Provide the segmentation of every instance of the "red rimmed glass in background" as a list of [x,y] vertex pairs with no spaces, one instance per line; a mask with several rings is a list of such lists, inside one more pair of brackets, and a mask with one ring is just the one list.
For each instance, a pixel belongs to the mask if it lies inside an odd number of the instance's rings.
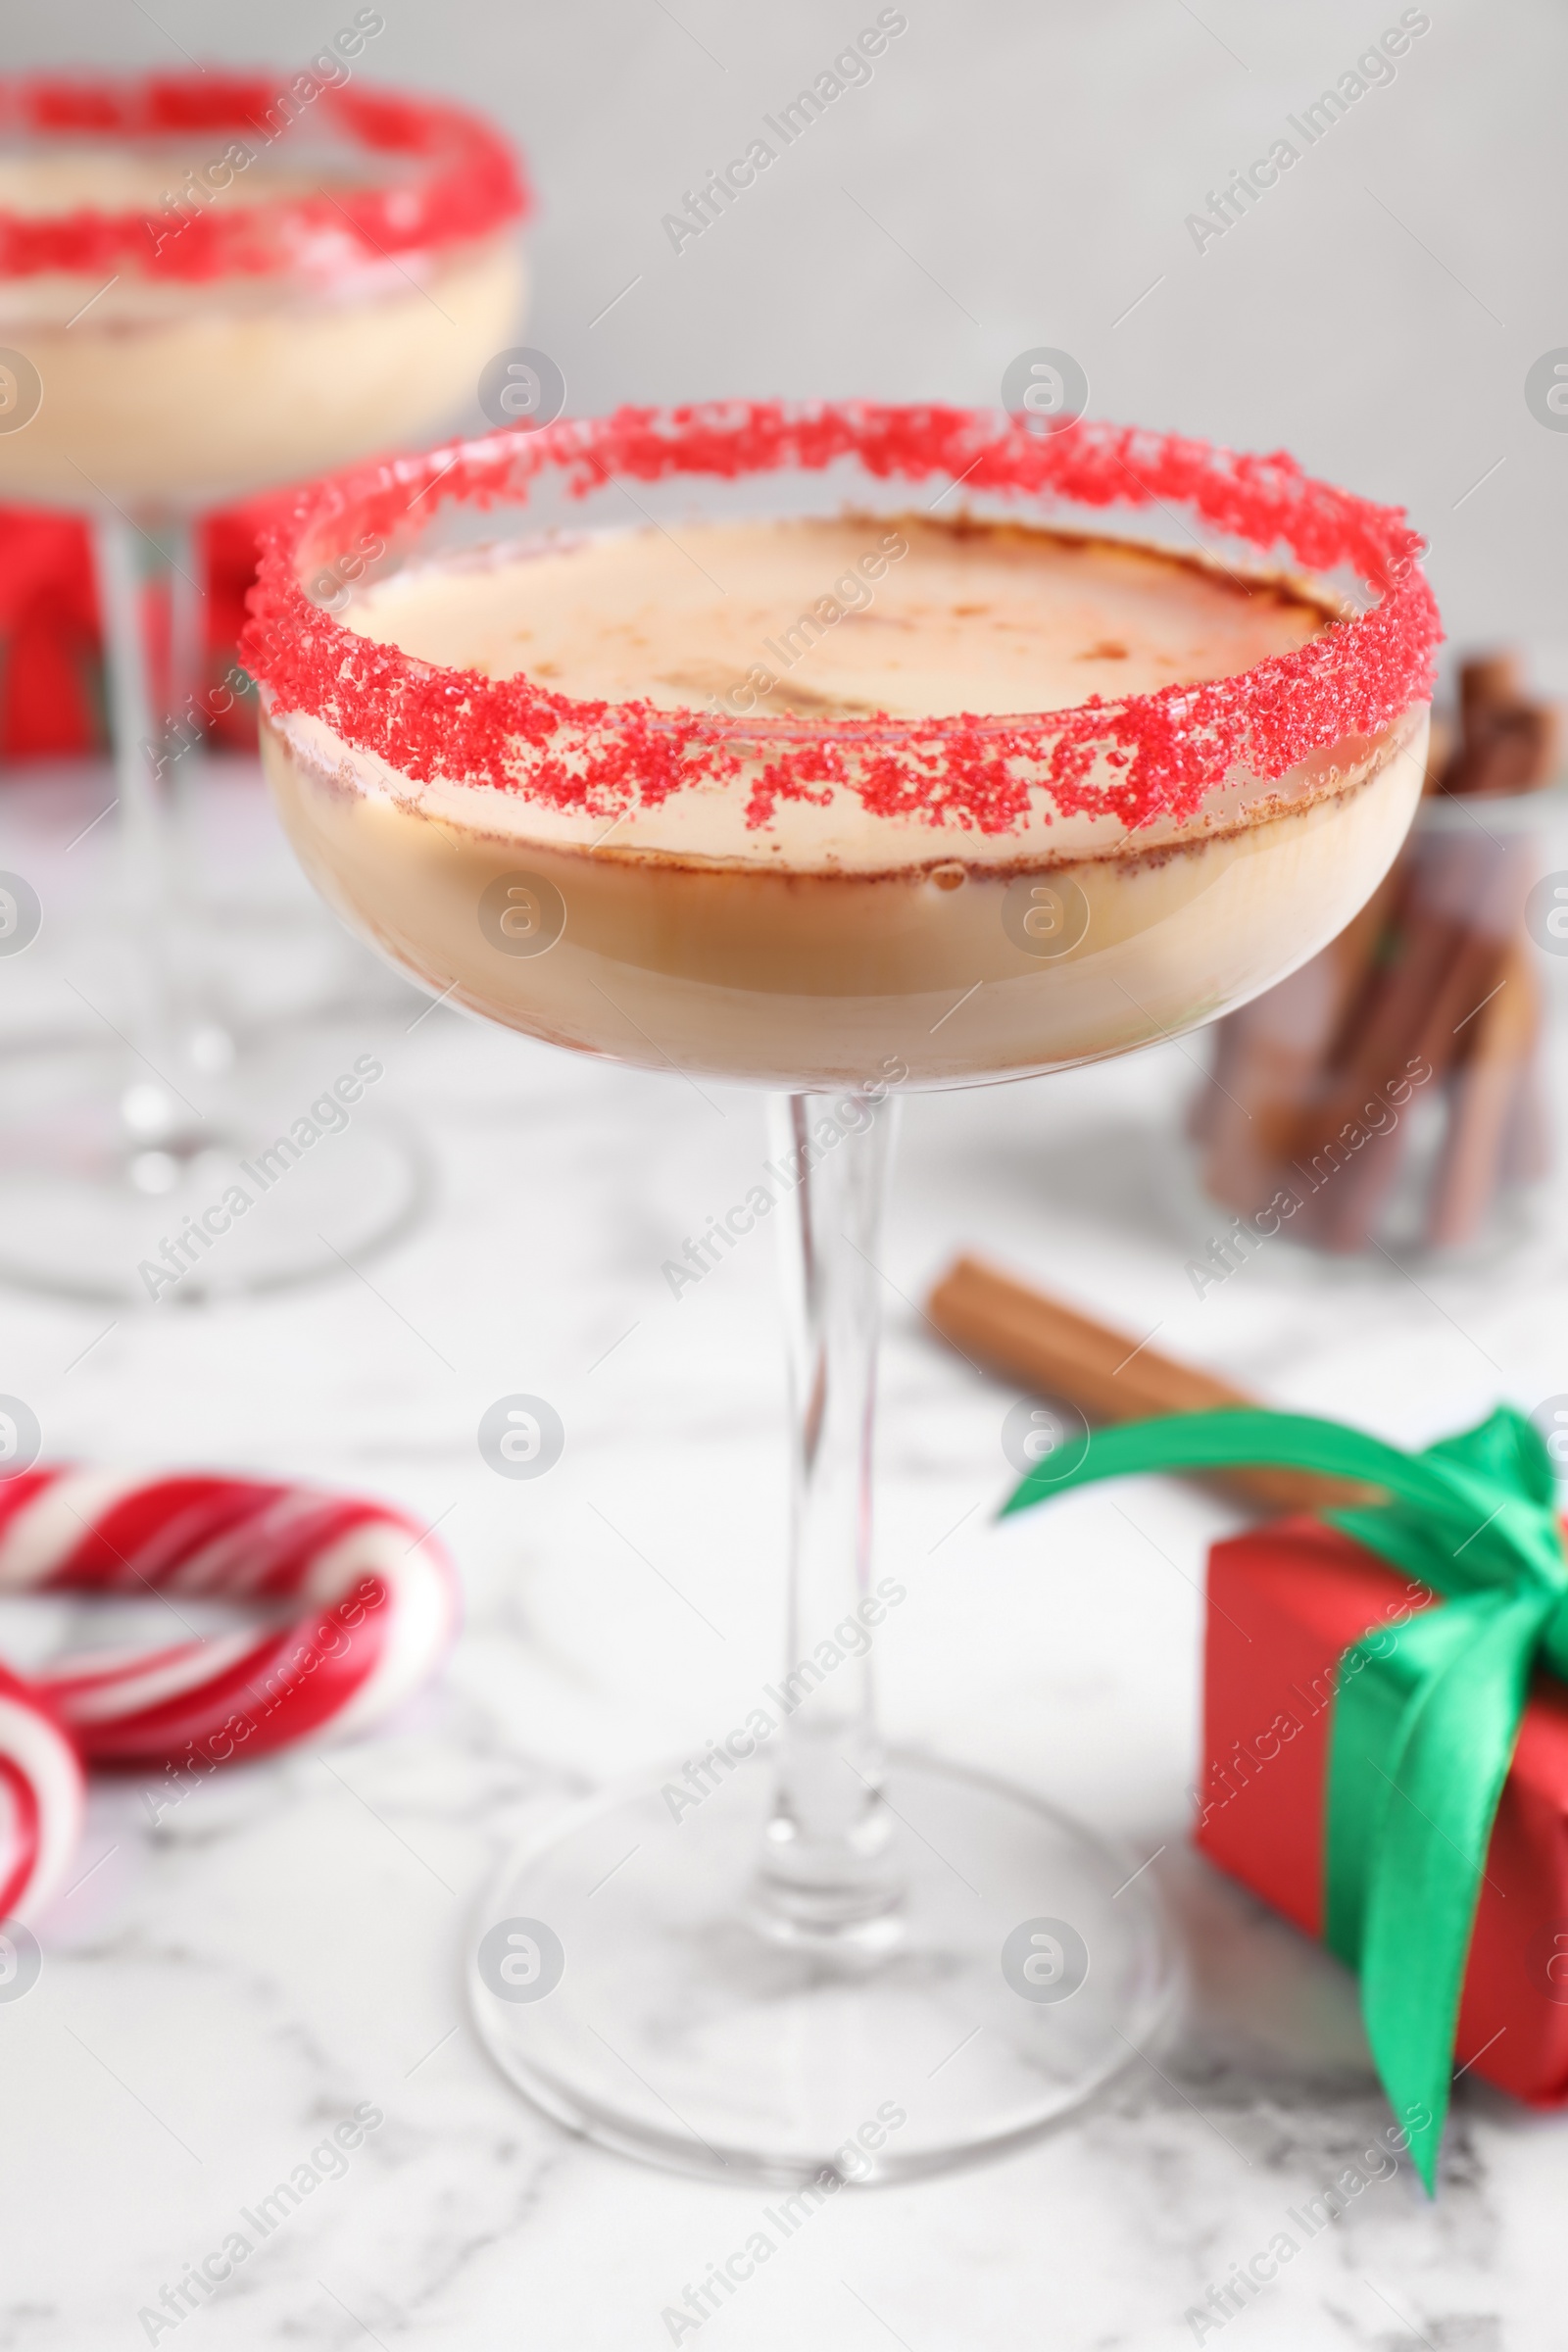
[[[335,58],[312,73],[274,78],[211,72],[134,80],[38,76],[0,81],[0,501],[69,507],[90,517],[107,654],[110,718],[137,953],[104,1020],[102,1050],[9,1057],[0,1172],[0,1278],[71,1297],[144,1300],[149,1236],[208,1207],[239,1153],[277,1131],[245,1102],[244,1072],[225,1070],[230,1046],[183,985],[171,886],[170,774],[193,766],[212,682],[203,674],[202,579],[191,523],[202,512],[408,439],[462,404],[516,318],[524,287],[515,227],[527,201],[513,153],[488,123],[462,109],[349,84],[352,68]],[[315,1181],[268,1207],[210,1266],[197,1255],[181,1294],[274,1286],[337,1269],[315,1231],[340,1203],[362,1248],[406,1225],[423,1180],[405,1147],[366,1122],[335,1142],[329,1198]],[[317,586],[325,598],[346,597],[368,552],[357,543],[334,551]],[[168,662],[152,662],[146,615],[160,598],[167,613]],[[288,1124],[303,1075],[270,1106]]]
[[[683,1768],[583,1805],[529,1841],[486,1899],[470,1976],[479,2028],[505,2071],[552,2115],[611,2145],[683,2169],[780,2181],[929,2173],[1023,2141],[1090,2093],[1153,2028],[1169,1982],[1151,1882],[1034,1795],[924,1758],[886,1755],[871,1712],[870,1638],[888,1603],[870,1566],[870,1462],[883,1188],[897,1093],[1042,1074],[1190,1029],[1267,986],[1332,937],[1377,885],[1419,797],[1437,618],[1403,516],[1305,479],[1291,464],[1102,425],[1044,435],[994,416],[936,409],[737,403],[571,423],[442,449],[321,484],[266,539],[247,655],[262,684],[264,763],[304,865],[348,922],[431,991],[484,1017],[582,1051],[772,1090],[791,1327],[794,1490],[787,1660],[761,1724],[710,1760],[694,1797]],[[1152,690],[978,715],[927,652],[942,553],[994,546],[1025,598],[1029,564],[1135,580],[1280,646],[1236,672],[1210,654]],[[813,608],[836,647],[903,640],[869,708],[778,653],[801,609],[795,555],[846,539],[909,563],[876,573],[876,627],[848,628],[849,588]],[[605,645],[665,644],[643,694],[594,698],[546,635],[575,601]],[[387,543],[358,600],[336,618],[309,593],[328,551],[363,532]],[[1009,626],[1008,611],[955,601],[940,623],[959,662]],[[785,676],[710,659],[735,626],[764,629]]]

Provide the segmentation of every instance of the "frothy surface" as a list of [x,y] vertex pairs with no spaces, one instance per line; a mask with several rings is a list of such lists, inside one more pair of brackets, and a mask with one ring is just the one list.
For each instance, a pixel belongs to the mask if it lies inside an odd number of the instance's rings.
[[[1008,828],[932,827],[922,808],[876,808],[862,784],[864,755],[851,748],[805,792],[779,798],[760,824],[752,803],[774,751],[745,731],[756,718],[856,721],[881,711],[896,721],[1005,721],[1229,678],[1300,646],[1335,617],[1331,604],[1275,577],[1246,579],[1156,548],[1011,523],[853,514],[682,524],[452,552],[365,587],[342,616],[346,627],[438,669],[511,680],[584,702],[713,715],[707,743],[735,743],[733,773],[689,772],[674,790],[619,808],[547,801],[526,791],[526,752],[519,746],[518,793],[452,775],[415,784],[382,757],[347,751],[324,721],[297,712],[283,720],[295,749],[315,765],[451,824],[498,837],[588,847],[612,833],[613,850],[801,869],[888,870],[956,854],[987,863],[1113,853],[1127,833],[1112,812],[1064,814],[1046,792]],[[1145,848],[1185,831],[1171,821],[1145,830]],[[1222,821],[1246,821],[1239,802]]]
[[1269,656],[1295,650],[1328,623],[1329,610],[1287,584],[1237,581],[1222,571],[1143,548],[1016,525],[856,516],[655,527],[413,567],[367,590],[345,615],[346,625],[420,660],[500,679],[519,674],[573,697],[749,715],[841,717],[1039,713],[1237,674]]

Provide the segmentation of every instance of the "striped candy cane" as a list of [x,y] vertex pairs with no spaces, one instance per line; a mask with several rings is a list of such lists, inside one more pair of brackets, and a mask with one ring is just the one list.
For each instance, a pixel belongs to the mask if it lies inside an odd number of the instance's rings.
[[[0,1923],[28,1919],[49,1902],[75,1851],[80,1832],[84,1799],[83,1770],[76,1746],[46,1700],[33,1689],[0,1666]],[[0,1966],[15,1953],[0,1930]]]
[[66,1591],[121,1595],[158,1592],[178,1616],[180,1597],[243,1601],[266,1613],[266,1629],[211,1640],[192,1637],[154,1648],[72,1657],[34,1677],[34,1689],[90,1764],[123,1767],[253,1759],[290,1742],[349,1736],[377,1723],[416,1689],[446,1649],[456,1623],[457,1583],[445,1552],[411,1519],[384,1506],[283,1485],[204,1475],[146,1479],[74,1469],[34,1469],[0,1485],[0,1592]]

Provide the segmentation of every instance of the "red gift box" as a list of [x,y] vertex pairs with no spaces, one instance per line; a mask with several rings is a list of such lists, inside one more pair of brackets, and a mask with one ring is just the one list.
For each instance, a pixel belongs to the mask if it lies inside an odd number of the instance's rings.
[[[1396,1625],[1434,1598],[1349,1539],[1308,1519],[1269,1524],[1211,1546],[1208,1568],[1204,1677],[1203,1771],[1196,1841],[1213,1861],[1315,1938],[1323,1930],[1325,1799],[1333,1700],[1346,1649],[1382,1625]],[[1568,2098],[1568,1685],[1537,1674],[1494,1828],[1467,1966],[1456,2038],[1456,2063],[1528,2102],[1552,2103]]]
[[[108,747],[101,637],[91,550],[86,523],[69,513],[0,507],[0,761],[100,754]],[[257,532],[272,502],[264,498],[203,518],[197,543],[204,586],[204,675],[196,682],[202,705],[196,713],[170,712],[172,719],[196,722],[219,751],[254,751],[254,706],[231,691],[215,696],[210,690],[235,665],[247,589],[255,577]],[[155,694],[170,700],[162,678],[167,662],[168,612],[160,598],[148,597],[145,615],[155,673]]]

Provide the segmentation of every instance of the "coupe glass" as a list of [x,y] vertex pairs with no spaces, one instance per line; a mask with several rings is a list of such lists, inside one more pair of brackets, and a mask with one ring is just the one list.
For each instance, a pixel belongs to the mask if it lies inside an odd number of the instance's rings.
[[[348,85],[354,68],[333,48],[307,73],[271,78],[206,72],[143,80],[0,79],[0,500],[76,510],[90,521],[106,648],[109,713],[135,955],[128,973],[81,990],[101,1023],[101,1050],[12,1058],[7,1072],[4,1156],[0,1156],[0,1277],[62,1295],[144,1302],[164,1287],[138,1270],[233,1180],[233,1162],[302,1113],[322,1072],[288,1072],[265,1120],[253,1074],[229,1071],[234,1046],[189,970],[192,924],[176,889],[172,782],[189,782],[206,725],[246,681],[206,675],[205,587],[193,521],[201,513],[427,432],[470,394],[519,308],[523,281],[514,225],[525,199],[510,150],[489,125],[460,109]],[[405,1227],[422,1190],[422,1162],[387,1130],[366,1119],[226,1248],[180,1274],[180,1297],[341,1272],[316,1230],[324,1223],[361,1249]],[[356,546],[318,592],[342,597],[365,559]],[[370,35],[362,28],[339,39],[357,57]]]
[[[1042,1074],[1182,1032],[1247,999],[1316,951],[1367,897],[1396,851],[1420,793],[1436,614],[1403,519],[1265,461],[1088,422],[1064,434],[956,410],[733,403],[507,433],[326,483],[266,542],[247,656],[262,682],[264,759],[289,836],[318,888],[361,934],[440,998],[528,1034],[637,1064],[774,1090],[765,1191],[785,1247],[794,1452],[787,1643],[780,1676],[718,1747],[563,1815],[514,1856],[483,1904],[469,1971],[478,2028],[501,2066],[542,2109],[604,2143],[684,2170],[795,2184],[917,2176],[1022,2142],[1091,2093],[1156,2027],[1171,1982],[1155,1897],[1130,1861],[1031,1793],[926,1757],[886,1753],[873,1716],[871,1650],[900,1585],[872,1572],[870,1495],[880,1222],[898,1095]],[[1238,572],[1310,571],[1339,620],[1240,676],[1033,716],[811,720],[736,717],[737,692],[708,712],[570,700],[530,679],[444,668],[376,639],[373,601],[351,627],[313,601],[309,584],[366,530],[388,542],[380,572],[439,557],[472,577],[487,542],[548,556],[553,529],[742,517],[852,514],[874,542],[891,516],[956,508],[1167,545]]]

